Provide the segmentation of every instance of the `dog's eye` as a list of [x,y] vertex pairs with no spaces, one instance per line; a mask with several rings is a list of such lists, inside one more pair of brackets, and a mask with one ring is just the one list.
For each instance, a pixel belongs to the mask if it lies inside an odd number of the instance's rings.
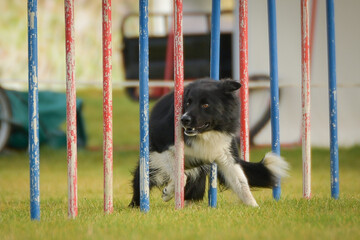
[[203,104],[200,106],[204,109],[208,108],[209,106],[209,104]]
[[186,106],[189,106],[191,104],[191,100],[189,100],[186,102]]

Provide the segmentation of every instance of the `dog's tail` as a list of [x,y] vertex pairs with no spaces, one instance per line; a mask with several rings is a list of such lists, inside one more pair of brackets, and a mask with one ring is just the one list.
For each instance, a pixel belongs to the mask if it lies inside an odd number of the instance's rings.
[[289,164],[280,156],[269,151],[261,161],[256,163],[243,161],[244,160],[239,160],[239,163],[244,171],[249,183],[250,187],[255,187],[270,188],[274,186],[278,178],[288,177]]

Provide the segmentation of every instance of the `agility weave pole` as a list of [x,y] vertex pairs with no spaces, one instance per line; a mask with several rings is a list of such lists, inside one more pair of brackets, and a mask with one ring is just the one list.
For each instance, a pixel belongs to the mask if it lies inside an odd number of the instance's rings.
[[113,212],[113,129],[112,131],[113,125],[112,121],[113,117],[112,114],[113,110],[112,97],[112,32],[111,23],[112,25],[111,5],[111,0],[103,0],[102,5],[102,20],[103,26],[102,33],[103,63],[103,154],[104,176],[104,211],[107,215]]
[[[311,1],[310,20],[310,41],[310,69],[313,62],[312,60],[313,58],[313,49],[315,37],[315,33],[317,14],[318,10],[317,9],[318,4],[318,0],[313,0]],[[311,75],[311,72],[310,73]]]
[[[276,15],[276,4],[275,0],[268,0],[268,17],[269,31],[270,69],[270,85],[271,103],[270,101],[271,109],[271,121],[272,143],[272,152],[280,156],[280,140],[279,117],[279,96],[278,73],[278,67],[277,44],[277,38]],[[273,196],[275,200],[279,200],[281,193],[280,182],[280,178],[273,189]]]
[[28,7],[28,89],[28,105],[29,113],[28,111],[29,131],[29,153],[30,175],[30,214],[31,220],[40,220],[40,163],[39,140],[39,125],[38,90],[38,49],[37,40],[38,36],[37,31],[37,0],[28,0],[27,9]]
[[74,0],[65,0],[65,21],[66,55],[66,93],[67,135],[67,155],[68,177],[68,218],[74,218],[78,215],[77,181],[77,136],[76,113],[76,96],[75,73],[75,43],[74,20]]
[[185,184],[184,180],[184,149],[183,130],[181,124],[181,120],[183,105],[184,81],[183,49],[183,0],[175,0],[174,7],[174,78],[175,82],[174,95],[174,113],[175,141],[175,209],[182,209],[184,206],[184,188]]
[[301,43],[302,75],[302,90],[301,94],[302,98],[302,152],[303,186],[303,197],[307,199],[311,199],[311,143],[310,106],[310,47],[309,24],[310,15],[309,12],[309,0],[301,0]]
[[[75,42],[74,19],[74,0],[65,0],[66,58],[66,90],[67,112],[67,151],[68,173],[68,218],[74,218],[78,215],[77,178],[77,145],[76,94],[75,71]],[[102,6],[103,24],[103,112],[103,153],[104,175],[104,212],[108,214],[113,212],[113,148],[112,125],[112,93],[111,72],[112,68],[111,59],[112,55],[111,22],[111,0],[103,0]]]
[[149,81],[149,57],[148,24],[148,0],[140,0],[139,3],[139,78],[140,82],[139,91],[140,113],[140,210],[143,212],[147,212],[150,210],[149,205],[149,136],[149,89],[148,85]]
[[[212,4],[211,27],[211,38],[210,61],[210,78],[215,80],[219,80],[220,55],[220,26],[221,4],[221,0],[212,0]],[[209,206],[215,208],[217,204],[217,164],[212,162],[211,166],[208,195],[208,202]]]
[[336,72],[336,63],[335,40],[335,23],[334,4],[334,0],[327,0],[326,3],[327,29],[328,55],[329,92],[329,115],[330,137],[330,159],[331,181],[331,194],[332,198],[337,199],[339,198],[339,163],[338,140],[337,117],[337,95]]
[[241,158],[246,161],[250,161],[249,126],[249,99],[248,76],[248,0],[239,0],[239,42],[240,70],[240,82],[241,84],[240,93],[240,150]]

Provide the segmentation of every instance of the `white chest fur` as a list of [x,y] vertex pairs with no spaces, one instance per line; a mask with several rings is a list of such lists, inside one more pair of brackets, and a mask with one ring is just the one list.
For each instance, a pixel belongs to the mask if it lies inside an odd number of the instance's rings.
[[196,139],[192,139],[190,144],[185,146],[185,156],[201,159],[207,163],[211,163],[216,160],[220,160],[228,157],[230,153],[231,142],[232,140],[232,136],[227,134],[215,131],[211,131],[209,132],[203,133],[196,136]]

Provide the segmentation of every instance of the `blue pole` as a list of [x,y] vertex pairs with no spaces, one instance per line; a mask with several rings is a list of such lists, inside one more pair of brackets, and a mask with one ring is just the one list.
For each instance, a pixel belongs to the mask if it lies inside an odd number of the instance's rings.
[[37,35],[37,0],[28,0],[28,88],[28,105],[29,113],[28,111],[29,131],[29,151],[30,173],[30,212],[32,220],[40,220],[40,185],[39,181],[40,169],[39,146],[39,126],[38,103],[38,58]]
[[149,212],[149,91],[148,87],[149,75],[149,61],[148,30],[148,0],[140,0],[139,3],[139,70],[140,90],[139,88],[140,115],[140,210],[143,212]]
[[328,63],[329,85],[329,109],[330,131],[330,157],[331,179],[331,194],[332,198],[337,199],[339,198],[339,170],[338,147],[338,141],[337,118],[337,96],[336,73],[336,65],[335,42],[335,25],[334,4],[334,0],[326,0],[327,22],[327,29],[328,51]]
[[[220,0],[212,0],[212,5],[211,28],[211,39],[210,62],[210,77],[215,80],[219,80],[219,75],[220,53],[220,17],[221,11],[220,4]],[[209,185],[208,196],[208,202],[209,206],[215,208],[217,204],[217,166],[215,162],[211,166]]]
[[[279,114],[279,97],[278,74],[278,68],[277,45],[277,38],[276,15],[276,4],[275,0],[268,0],[268,14],[269,36],[270,62],[270,80],[271,102],[271,117],[272,139],[272,152],[280,155],[280,149]],[[281,195],[280,178],[276,185],[273,189],[273,196],[275,200],[279,200]]]

